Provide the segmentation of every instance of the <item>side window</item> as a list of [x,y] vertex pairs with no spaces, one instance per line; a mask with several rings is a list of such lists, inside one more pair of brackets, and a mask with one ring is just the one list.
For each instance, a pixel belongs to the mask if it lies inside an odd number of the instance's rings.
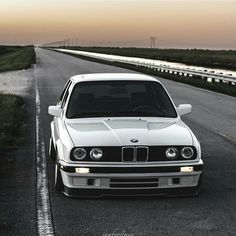
[[63,91],[60,97],[60,99],[58,104],[61,105],[62,105],[62,101],[66,93],[66,92],[68,89],[71,83],[71,82],[69,79],[68,81],[64,87]]

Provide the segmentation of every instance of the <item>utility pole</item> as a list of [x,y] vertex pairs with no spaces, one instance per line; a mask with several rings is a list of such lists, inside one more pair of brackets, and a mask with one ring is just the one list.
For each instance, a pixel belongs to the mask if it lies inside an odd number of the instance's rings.
[[150,38],[150,48],[154,48],[152,49],[156,48],[156,44],[155,46],[156,42],[156,37],[152,36]]

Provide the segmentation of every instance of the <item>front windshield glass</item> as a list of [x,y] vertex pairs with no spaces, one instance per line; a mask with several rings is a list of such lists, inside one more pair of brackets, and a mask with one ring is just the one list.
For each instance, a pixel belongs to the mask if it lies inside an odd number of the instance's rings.
[[167,94],[163,88],[158,82],[144,81],[92,81],[90,82],[82,82],[75,85],[70,98],[66,114],[67,118],[101,117],[136,117],[134,116],[143,117],[170,117],[175,118],[177,115],[173,106]]

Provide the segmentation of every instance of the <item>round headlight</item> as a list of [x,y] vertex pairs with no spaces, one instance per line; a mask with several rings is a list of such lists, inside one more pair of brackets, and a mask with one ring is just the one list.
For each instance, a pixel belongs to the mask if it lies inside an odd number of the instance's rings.
[[177,159],[178,155],[178,150],[176,148],[172,147],[171,147],[167,149],[166,152],[166,157],[171,160]]
[[193,148],[189,147],[184,147],[183,149],[182,147],[181,153],[182,157],[186,159],[189,159],[193,157],[194,153],[194,152]]
[[93,148],[90,152],[90,157],[94,160],[100,160],[102,158],[103,154],[102,150],[99,148]]
[[73,156],[76,158],[74,159],[81,160],[85,159],[86,155],[86,150],[83,148],[75,148],[73,151]]

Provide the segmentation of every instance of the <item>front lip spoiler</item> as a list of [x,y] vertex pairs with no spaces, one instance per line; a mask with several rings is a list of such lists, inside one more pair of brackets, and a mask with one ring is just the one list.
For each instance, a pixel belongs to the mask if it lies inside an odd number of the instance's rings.
[[131,189],[133,190],[123,189],[82,189],[70,188],[65,186],[63,192],[66,196],[76,198],[80,197],[81,198],[92,198],[113,197],[156,197],[154,196],[161,197],[193,197],[198,195],[199,193],[199,186],[193,187],[172,188],[160,189],[140,189],[136,191],[137,190]]

